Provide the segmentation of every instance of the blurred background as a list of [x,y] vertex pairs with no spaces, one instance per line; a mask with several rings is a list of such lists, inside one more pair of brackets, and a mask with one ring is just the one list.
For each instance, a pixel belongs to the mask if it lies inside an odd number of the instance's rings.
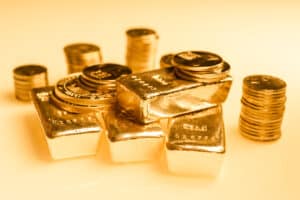
[[[1,68],[0,91],[1,122],[0,127],[0,199],[7,199],[46,199],[50,198],[95,199],[148,199],[161,198],[184,199],[188,198],[231,199],[299,199],[298,183],[300,178],[300,150],[299,146],[300,136],[297,124],[299,117],[300,38],[300,1],[256,1],[239,1],[235,0],[219,1],[187,0],[183,1],[157,0],[145,1],[141,0],[111,1],[67,0],[46,0],[42,1],[32,0],[21,1],[11,0],[0,0],[0,64]],[[101,48],[105,62],[125,63],[126,29],[138,26],[149,27],[156,30],[160,37],[157,58],[157,67],[162,54],[186,50],[208,50],[219,54],[231,64],[234,81],[229,97],[224,105],[224,116],[227,138],[227,153],[222,172],[217,179],[210,180],[203,178],[178,177],[168,174],[160,162],[123,165],[111,164],[100,149],[97,156],[55,162],[50,160],[36,113],[33,106],[15,100],[14,93],[12,71],[17,65],[33,63],[47,65],[50,85],[67,74],[67,68],[62,48],[67,44],[75,42],[88,42],[98,44]],[[241,137],[237,130],[240,107],[242,80],[246,75],[259,73],[279,76],[287,82],[287,101],[284,121],[282,125],[282,138],[276,142],[266,143],[253,142]]]

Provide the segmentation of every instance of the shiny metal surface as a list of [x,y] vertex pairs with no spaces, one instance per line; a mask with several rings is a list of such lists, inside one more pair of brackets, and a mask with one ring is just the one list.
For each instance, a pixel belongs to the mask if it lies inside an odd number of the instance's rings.
[[168,127],[169,131],[168,136],[166,142],[167,149],[172,150],[187,150],[206,152],[212,152],[225,153],[225,143],[224,126],[222,116],[222,109],[220,105],[214,107],[201,111],[188,114],[173,118],[169,120]]
[[53,158],[57,159],[73,157],[84,155],[91,155],[95,154],[101,130],[103,130],[99,122],[99,115],[95,112],[86,113],[82,114],[78,114],[70,113],[57,107],[51,103],[50,99],[54,88],[52,87],[45,87],[43,88],[33,89],[32,94],[33,102],[39,115],[40,120],[42,125],[49,148]]
[[286,82],[280,78],[268,75],[251,75],[244,78],[243,83],[243,94],[241,100],[242,105],[240,115],[239,123],[240,133],[247,138],[258,141],[272,141],[281,138],[281,122],[282,124],[285,109],[286,95]]
[[164,138],[164,134],[160,125],[161,124],[157,122],[145,125],[140,124],[135,122],[130,119],[120,111],[116,110],[112,110],[102,114],[104,126],[106,130],[106,139],[109,145],[111,154],[112,160],[116,162],[133,162],[149,160],[154,159],[162,148]]
[[103,118],[105,123],[106,131],[107,129],[109,139],[112,141],[121,141],[133,139],[154,138],[158,138],[163,137],[163,133],[159,122],[157,122],[145,125],[137,123],[132,120],[128,119],[128,117],[120,112],[111,110],[113,111],[111,111],[103,114]]
[[33,64],[27,64],[29,65],[24,65],[14,68],[13,73],[15,91],[15,95],[18,100],[25,101],[30,101],[31,99],[31,89],[34,88],[44,87],[48,85],[48,79],[47,68],[44,66]]
[[117,80],[117,99],[121,107],[128,113],[136,118],[139,122],[146,123],[156,121],[161,118],[167,118],[202,109],[208,108],[225,101],[226,99],[232,83],[232,79],[229,75],[220,81],[212,84],[207,84],[179,79],[174,73],[174,68],[170,67],[171,68],[166,68],[137,74],[133,74],[126,77],[123,77]]
[[126,31],[127,40],[126,53],[126,65],[130,67],[134,73],[142,72],[154,69],[156,68],[155,64],[155,60],[158,42],[159,37],[157,33],[153,30],[148,28],[131,28]]
[[221,105],[214,106],[215,107],[185,115],[179,116],[169,120],[168,127],[169,132],[166,138],[165,150],[167,163],[169,171],[179,174],[202,175],[214,176],[218,174],[220,170],[226,149],[225,148],[225,136]]
[[68,73],[73,73],[82,71],[85,67],[100,64],[102,63],[102,55],[100,47],[96,45],[87,43],[74,43],[68,45],[64,47],[64,51],[66,59],[68,66]]

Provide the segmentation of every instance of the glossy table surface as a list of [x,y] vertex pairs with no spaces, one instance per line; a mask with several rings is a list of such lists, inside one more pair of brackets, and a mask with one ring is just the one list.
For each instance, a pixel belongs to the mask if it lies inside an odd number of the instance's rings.
[[[300,135],[298,130],[300,89],[299,81],[300,63],[299,55],[300,51],[300,1],[253,1],[246,3],[239,1],[200,1],[195,0],[177,1],[140,1],[136,0],[120,1],[68,1],[48,0],[8,1],[2,0],[1,4],[0,63],[1,68],[0,101],[1,112],[0,135],[0,199],[159,199],[274,199],[300,199],[299,185],[300,175],[300,147]],[[15,99],[12,72],[15,66],[30,63],[42,64],[48,67],[49,77],[51,85],[67,74],[67,69],[63,52],[63,46],[73,42],[91,42],[101,46],[105,62],[113,62],[124,63],[126,39],[125,29],[136,26],[148,26],[155,29],[160,37],[157,61],[158,66],[160,56],[166,53],[187,50],[206,50],[218,53],[231,64],[234,81],[228,98],[224,105],[224,118],[226,135],[227,151],[221,174],[215,179],[196,177],[175,176],[168,173],[160,159],[150,163],[128,164],[119,165],[111,163],[107,155],[106,147],[101,145],[96,156],[56,161],[50,159],[36,112],[32,104],[20,102]],[[246,75],[258,73],[279,76],[287,82],[287,97],[286,110],[282,127],[282,138],[275,142],[265,143],[253,142],[241,136],[238,131],[242,80]]]

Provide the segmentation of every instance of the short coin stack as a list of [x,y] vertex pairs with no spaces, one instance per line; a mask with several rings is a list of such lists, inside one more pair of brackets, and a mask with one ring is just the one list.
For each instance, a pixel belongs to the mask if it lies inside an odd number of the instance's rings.
[[76,44],[71,44],[64,47],[64,50],[68,66],[68,73],[71,73],[80,72],[86,67],[94,65],[101,64],[102,62],[102,56],[101,51],[99,47],[93,44],[83,43],[74,43]]
[[200,51],[184,51],[186,52],[181,52],[173,56],[172,62],[175,67],[175,72],[178,77],[187,80],[206,83],[210,83],[217,82],[225,78],[229,74],[230,70],[230,65],[224,61],[219,55],[210,52]]
[[163,68],[172,66],[172,60],[174,55],[172,54],[166,54],[162,56],[160,60],[160,68]]
[[52,96],[51,97],[53,103],[62,109],[74,113],[81,113],[93,111],[106,111],[112,107],[116,103],[115,94],[115,79],[121,76],[132,72],[128,67],[114,64],[104,64],[102,65],[97,65],[85,68],[83,74],[78,74],[72,75],[63,79],[57,82]]
[[267,75],[252,75],[244,78],[243,83],[243,95],[241,100],[242,106],[240,116],[240,126],[241,134],[248,138],[255,140],[264,141],[277,140],[281,135],[281,125],[285,108],[286,94],[286,83],[282,80],[276,77]]
[[13,70],[14,83],[15,87],[15,94],[17,99],[24,101],[30,101],[31,99],[31,90],[34,88],[43,87],[48,85],[48,82],[47,71],[46,67],[38,65],[32,65],[23,65],[18,67]]
[[133,28],[135,29],[130,29],[126,31],[127,39],[126,64],[126,65],[130,67],[134,73],[148,71],[154,69],[155,65],[155,58],[157,49],[158,39],[159,38],[157,34],[154,30],[143,28]]
[[100,65],[96,65],[89,67],[85,68],[79,78],[79,80],[82,84],[84,86],[90,89],[93,89],[98,90],[96,89],[102,90],[106,89],[114,91],[116,90],[116,79],[122,76],[129,74],[133,73],[132,72],[130,68],[125,66],[111,63],[107,63],[105,64]]

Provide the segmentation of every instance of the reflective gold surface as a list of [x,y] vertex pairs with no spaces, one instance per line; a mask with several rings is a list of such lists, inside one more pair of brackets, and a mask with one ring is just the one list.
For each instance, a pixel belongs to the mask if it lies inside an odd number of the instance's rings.
[[168,168],[172,173],[187,174],[212,175],[216,175],[219,171],[225,151],[225,139],[224,126],[222,116],[222,109],[220,104],[215,107],[185,115],[179,116],[169,120],[168,127],[168,134],[166,140],[165,148]]
[[42,88],[33,89],[32,94],[32,98],[40,119],[45,135],[51,155],[54,159],[58,159],[74,157],[86,155],[95,155],[98,143],[98,142],[102,129],[98,120],[98,114],[94,112],[82,114],[78,114],[70,113],[59,108],[52,104],[50,100],[53,91],[53,87],[46,87]]
[[123,77],[117,80],[117,99],[121,107],[128,113],[136,118],[139,122],[146,123],[156,121],[160,118],[166,118],[175,116],[186,113],[211,107],[217,104],[224,102],[227,97],[229,91],[232,83],[232,79],[230,75],[218,82],[207,84],[179,79],[174,73],[174,69],[172,67],[126,76],[128,77]]
[[164,134],[159,123],[157,122],[145,125],[139,124],[135,122],[130,120],[129,118],[119,111],[110,110],[112,111],[103,114],[103,118],[104,126],[106,129],[106,139],[109,145],[112,160],[115,162],[135,162],[140,161],[151,160],[158,156],[159,151],[162,149]]

